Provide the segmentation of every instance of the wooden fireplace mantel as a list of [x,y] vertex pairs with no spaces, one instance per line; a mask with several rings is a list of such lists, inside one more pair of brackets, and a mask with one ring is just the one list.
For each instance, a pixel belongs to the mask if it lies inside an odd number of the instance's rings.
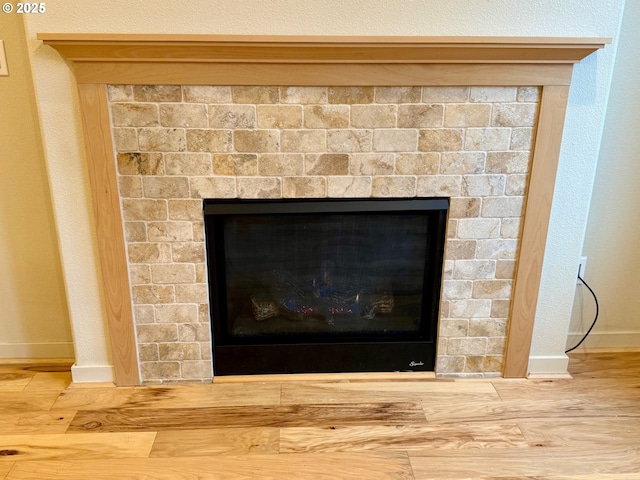
[[119,201],[106,84],[127,84],[353,86],[448,86],[542,86],[542,91],[514,287],[503,374],[506,378],[526,376],[564,120],[573,64],[611,42],[609,38],[542,37],[386,37],[164,35],[41,33],[37,39],[54,48],[72,64],[78,85],[104,290],[116,381],[118,385],[140,385],[126,252]]

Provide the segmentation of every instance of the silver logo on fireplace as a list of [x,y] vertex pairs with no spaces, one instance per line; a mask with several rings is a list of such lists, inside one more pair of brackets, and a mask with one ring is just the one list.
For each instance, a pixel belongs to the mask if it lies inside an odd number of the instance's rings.
[[409,365],[410,367],[423,366],[424,366],[424,363],[420,361],[420,362],[411,361]]

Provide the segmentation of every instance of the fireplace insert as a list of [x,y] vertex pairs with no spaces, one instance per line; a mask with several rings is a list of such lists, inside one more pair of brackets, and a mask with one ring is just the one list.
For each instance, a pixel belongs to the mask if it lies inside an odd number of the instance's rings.
[[204,200],[204,211],[213,343],[214,371],[216,375],[245,374],[385,371],[428,371],[434,369],[436,340],[448,203],[448,198],[397,199]]

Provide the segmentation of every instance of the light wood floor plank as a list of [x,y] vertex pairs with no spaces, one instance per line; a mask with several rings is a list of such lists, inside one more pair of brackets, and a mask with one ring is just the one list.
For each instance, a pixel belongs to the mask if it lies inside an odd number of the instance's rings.
[[71,372],[41,372],[35,374],[24,390],[25,393],[35,393],[49,391],[61,392],[67,388],[71,382]]
[[65,411],[59,410],[54,412],[50,411],[41,412],[39,411],[31,411],[23,413],[16,413],[0,415],[0,434],[10,435],[31,434],[60,434],[66,431],[73,418],[76,413],[75,411]]
[[[583,445],[587,447],[596,448],[600,445],[623,445],[627,444],[640,445],[640,417],[628,417],[624,418],[606,417],[586,420],[578,418],[558,418],[551,420],[533,419],[517,421],[519,426],[526,440],[532,444],[557,447]],[[602,415],[607,415],[606,410]]]
[[0,479],[4,480],[8,474],[15,464],[15,462],[9,462],[3,463],[5,462],[1,463],[0,464]]
[[150,457],[176,457],[199,456],[227,455],[262,454],[279,454],[279,428],[264,427],[256,427],[252,428],[235,428],[161,431],[157,434]]
[[0,456],[0,461],[11,461],[58,460],[79,458],[86,459],[120,459],[134,457],[148,457],[155,438],[155,433],[121,433],[95,434],[87,433],[75,435],[52,435],[48,434],[34,435],[0,435],[0,450],[6,454]]
[[288,453],[370,451],[421,451],[427,449],[447,449],[527,447],[528,443],[515,423],[504,423],[488,422],[486,423],[447,425],[351,426],[327,428],[323,427],[283,428],[280,434],[280,453]]
[[602,447],[594,451],[586,451],[581,447],[561,448],[543,448],[511,449],[460,450],[425,451],[419,454],[409,453],[411,463],[415,480],[440,480],[495,477],[504,478],[546,478],[553,475],[588,475],[620,473],[637,475],[640,470],[640,456],[635,449]]
[[0,392],[20,392],[24,390],[35,374],[30,372],[10,371],[0,372]]
[[0,415],[30,411],[34,410],[36,411],[49,410],[52,406],[58,396],[58,392],[27,393],[21,392],[0,392]]
[[62,462],[22,462],[16,465],[6,480],[50,480],[54,479],[77,480],[111,480],[115,479],[138,480],[146,479],[163,480],[259,480],[406,480],[412,478],[410,465],[406,455],[389,453],[373,454],[351,454],[257,455],[173,458],[125,459],[116,462],[79,460]]
[[435,380],[435,372],[357,372],[355,373],[321,373],[299,374],[274,374],[252,375],[240,375],[218,376],[214,377],[214,383],[243,383],[266,382],[286,383],[291,382],[295,383],[308,382],[312,383],[325,382],[351,382],[364,381],[368,382],[385,381],[431,381]]
[[227,407],[175,409],[114,409],[78,411],[68,430],[69,433],[93,431],[97,432],[150,431],[207,428],[242,427],[274,427],[328,425],[397,425],[426,423],[424,414],[420,406],[412,403],[389,403],[385,404],[306,405],[279,406],[269,407]]
[[240,384],[210,385],[188,385],[141,387],[89,388],[85,389],[75,388],[66,390],[57,400],[53,408],[58,409],[96,410],[118,408],[191,408],[229,406],[264,405],[276,405],[280,403],[280,384],[253,384],[250,388]]

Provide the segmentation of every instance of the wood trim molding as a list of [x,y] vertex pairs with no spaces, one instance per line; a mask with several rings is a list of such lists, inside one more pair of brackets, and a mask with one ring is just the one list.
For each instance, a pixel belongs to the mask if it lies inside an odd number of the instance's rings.
[[522,238],[515,277],[511,317],[506,347],[504,377],[526,377],[549,220],[569,87],[573,64],[612,41],[606,38],[456,37],[299,37],[180,35],[125,35],[39,34],[38,38],[55,49],[72,62],[79,88],[102,270],[117,385],[140,384],[138,369],[132,307],[107,105],[105,83],[159,84],[298,85],[401,85],[542,86],[541,106],[525,210]]

